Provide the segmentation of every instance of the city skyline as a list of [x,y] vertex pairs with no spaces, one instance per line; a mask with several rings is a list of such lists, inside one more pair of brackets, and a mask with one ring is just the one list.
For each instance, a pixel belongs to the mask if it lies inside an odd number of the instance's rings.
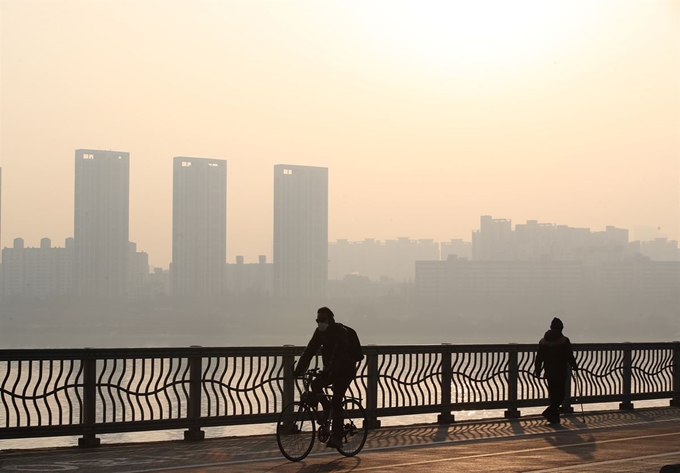
[[[450,236],[439,239],[430,237],[430,235],[424,234],[422,238],[409,235],[405,236],[396,234],[383,236],[382,238],[377,238],[373,236],[360,236],[354,239],[343,237],[339,237],[334,239],[328,238],[328,243],[344,240],[359,241],[369,240],[384,241],[395,241],[399,239],[428,240],[435,240],[439,243],[447,243],[453,240],[460,240],[471,244],[474,238],[474,233],[481,228],[478,221],[477,226],[469,229],[466,237],[459,238]],[[631,236],[628,241],[651,241],[658,238],[665,238],[671,241],[678,241],[668,236],[660,227],[649,225],[639,225],[632,228],[624,228]],[[243,258],[243,261],[250,262],[254,262],[259,260],[263,256],[270,260],[273,259],[273,254],[263,248],[259,249],[254,249],[252,254],[245,257],[245,252],[234,250],[230,253],[226,253],[226,263],[235,262],[237,257]],[[129,161],[134,161],[130,156],[130,152],[123,152],[107,150],[78,149],[75,153],[81,155],[86,152],[91,153],[100,153],[104,155],[112,154],[117,156],[121,154],[125,155],[127,159],[128,174],[132,165]],[[572,226],[564,222],[557,223],[554,221],[548,221],[540,222],[531,216],[525,221],[528,223],[533,222],[536,224],[545,226],[558,225],[563,225]],[[37,247],[32,245],[32,241],[20,233],[9,240],[9,245],[3,240],[2,247],[11,247],[12,243],[16,238],[20,238],[24,241],[28,241],[26,247]],[[167,262],[165,266],[153,263],[154,259],[154,255],[145,248],[140,246],[141,250],[150,254],[150,266],[168,269],[172,261],[172,254],[170,261]],[[173,170],[177,166],[176,161],[180,159],[195,160],[202,160],[211,161],[211,158],[186,158],[176,157],[169,160],[172,164]],[[38,237],[37,243],[39,247],[40,241],[45,238],[52,240],[56,240],[52,234],[43,234]],[[228,227],[225,214],[225,226],[227,230],[225,234],[225,246],[228,239]],[[508,225],[516,219],[513,218],[501,218],[506,221]],[[75,231],[70,234],[63,239],[74,238]],[[591,227],[573,227],[591,231]],[[224,192],[226,193],[227,184],[225,175],[224,184]],[[618,228],[614,225],[604,224],[604,228],[611,227]],[[302,168],[315,166],[291,165]],[[273,248],[273,226],[272,229],[272,242],[269,248]],[[212,161],[224,161],[226,170],[226,160],[216,160],[212,159]],[[169,230],[171,235],[170,239],[172,242],[172,237],[173,229]],[[225,201],[229,201],[228,196],[225,195]],[[0,220],[0,230],[3,223]],[[639,235],[645,238],[635,238]],[[274,165],[275,168],[282,165]],[[237,195],[231,198],[238,198]],[[482,213],[480,217],[485,217]],[[76,193],[74,190],[74,199]],[[274,187],[272,184],[272,191]]]
[[[223,206],[226,161],[179,157],[175,162],[181,184],[178,188],[178,230],[184,235],[176,249],[178,262],[167,271],[157,267],[150,272],[148,253],[138,252],[135,242],[126,244],[127,278],[124,294],[117,293],[108,281],[116,278],[116,267],[107,266],[106,256],[117,248],[100,255],[83,252],[90,256],[80,263],[89,268],[94,284],[83,288],[74,276],[76,241],[68,237],[63,247],[52,246],[50,238],[42,238],[39,247],[25,246],[23,239],[15,239],[11,248],[3,248],[0,276],[0,299],[31,301],[67,299],[137,301],[163,300],[168,296],[182,299],[187,296],[196,302],[232,296],[262,297],[261,302],[272,296],[294,300],[321,297],[358,297],[386,295],[415,289],[425,307],[440,307],[442,294],[448,297],[455,292],[463,301],[470,291],[461,288],[471,286],[481,297],[487,290],[489,296],[530,297],[546,292],[540,288],[547,284],[555,298],[585,290],[592,295],[601,289],[629,294],[632,290],[677,297],[680,257],[678,242],[659,239],[650,242],[628,241],[629,230],[609,226],[603,231],[528,221],[513,228],[509,219],[480,216],[480,230],[473,232],[471,242],[455,239],[448,242],[400,237],[392,240],[325,241],[326,215],[323,211],[327,186],[326,169],[284,165],[275,168],[275,175],[286,176],[276,186],[282,205],[277,206],[277,263],[268,263],[262,254],[256,263],[246,263],[240,255],[232,265],[224,261],[224,231]],[[434,295],[450,283],[454,285],[429,302],[421,298],[426,294]],[[205,191],[188,195],[200,180]],[[88,150],[84,157],[92,163],[98,151]],[[100,164],[107,165],[105,154]],[[102,281],[101,274],[110,275]]]
[[[76,148],[121,149],[131,153],[130,238],[151,255],[151,265],[166,267],[171,260],[172,172],[168,162],[175,156],[217,156],[229,160],[228,262],[240,253],[250,262],[263,252],[271,259],[273,217],[271,167],[280,162],[331,168],[334,182],[329,189],[329,239],[467,238],[480,215],[512,216],[516,220],[554,221],[585,228],[652,226],[674,240],[680,239],[680,33],[677,1],[631,1],[481,2],[322,2],[175,2],[171,9],[163,2],[27,2],[8,0],[0,3],[1,56],[0,165],[3,169],[2,246],[20,236],[33,246],[45,235],[59,242],[71,235],[73,195],[72,154]],[[104,29],[82,28],[93,24],[114,24],[120,33],[113,36]]]
[[[670,235],[663,227],[649,223],[642,225],[636,225],[629,227],[616,225],[606,221],[599,227],[604,228],[611,226],[629,229],[634,237],[638,233],[644,233],[647,235],[654,235],[654,238],[666,238],[669,240],[679,240]],[[351,239],[355,241],[360,241],[368,238],[385,241],[390,239],[403,238],[426,239],[431,238],[431,234],[423,233],[410,234],[405,235],[401,234],[387,234],[383,232],[381,238],[374,235],[361,235],[360,229],[352,233],[357,235],[353,238],[348,238],[344,233],[338,233],[337,237],[331,239],[329,230],[329,241],[335,241],[345,239]],[[273,248],[273,236],[270,244],[265,247],[259,248],[251,247],[250,251],[240,251],[240,249],[232,250],[226,254],[227,262],[234,262],[237,256],[245,256],[245,261],[257,261],[260,255],[265,255],[268,259],[272,259],[273,255],[270,248]],[[53,233],[35,233],[32,235],[27,235],[28,232],[22,233],[20,230],[15,233],[13,232],[10,237],[1,239],[2,247],[8,247],[7,242],[11,242],[16,238],[21,238],[27,241],[31,241],[35,240],[38,242],[43,238],[49,238],[53,240],[57,240],[62,238],[55,238]],[[435,240],[443,242],[452,239],[462,239],[466,241],[471,241],[471,233],[475,230],[474,226],[466,230],[459,224],[452,224],[452,228],[456,228],[455,233],[451,232],[448,237],[445,232],[440,232],[441,238],[435,238]],[[152,266],[158,267],[169,268],[172,258],[172,254],[170,254],[169,260],[163,264],[161,258],[151,250],[149,252]],[[228,228],[228,232],[231,231],[231,238],[227,232],[227,240],[231,240],[242,241],[242,237],[237,229]],[[554,224],[558,221],[548,218],[548,220],[540,222],[542,224]],[[5,222],[1,222],[0,231],[8,233]],[[132,169],[134,169],[134,157],[132,157],[130,166],[131,170],[130,180],[132,180]],[[526,221],[535,220],[535,215],[526,215]],[[11,205],[5,197],[2,202],[6,206]],[[75,236],[72,234],[65,234],[64,239]],[[99,150],[102,152],[108,152],[119,153],[115,151]],[[5,171],[4,181],[9,179]],[[329,208],[329,220],[331,219],[332,213]],[[570,222],[560,222],[563,224],[572,225]],[[173,237],[164,237],[171,242]],[[124,152],[130,158],[131,152]],[[576,226],[580,228],[591,228],[593,227]],[[140,245],[141,248],[147,251],[146,247]],[[171,162],[173,158],[168,158],[167,162]],[[56,226],[63,227],[63,222]],[[477,219],[485,213],[476,216]],[[238,196],[233,196],[234,199],[238,199]],[[170,229],[170,235],[172,235],[172,229]],[[648,236],[647,241],[652,240]],[[228,182],[225,186],[229,187]],[[271,188],[273,194],[273,185]],[[271,233],[273,235],[273,226]],[[172,195],[170,200],[172,203]],[[130,201],[130,205],[134,204]],[[3,211],[7,213],[5,208]],[[130,231],[134,230],[130,227]],[[678,197],[680,200],[680,193]]]
[[[148,253],[137,251],[137,244],[128,240],[130,160],[128,152],[79,149],[75,150],[74,237],[66,239],[64,248],[52,247],[50,238],[42,238],[39,248],[27,246],[22,238],[13,239],[13,248],[4,248],[0,276],[1,295],[11,297],[74,297],[140,300],[165,294],[180,298],[220,297],[230,293],[305,299],[339,294],[350,287],[361,292],[371,282],[387,285],[414,282],[421,294],[432,294],[450,282],[447,272],[462,262],[465,276],[477,280],[492,270],[507,276],[509,269],[535,268],[521,278],[536,278],[545,270],[555,270],[553,293],[560,284],[572,285],[571,292],[600,279],[589,276],[593,268],[622,263],[614,278],[635,281],[641,264],[644,272],[656,274],[658,285],[671,287],[677,275],[678,241],[658,238],[651,242],[630,241],[630,230],[607,226],[604,232],[530,220],[513,228],[512,219],[481,215],[478,230],[472,230],[470,242],[455,238],[445,242],[404,237],[382,241],[370,238],[353,242],[346,239],[328,241],[328,168],[287,164],[273,166],[274,201],[273,264],[266,264],[266,255],[258,255],[258,263],[245,265],[243,256],[236,256],[236,264],[226,264],[227,200],[227,160],[178,156],[173,159],[173,261],[168,270],[150,269]],[[335,285],[328,295],[328,281],[342,281],[345,288]],[[511,286],[502,279],[497,289],[507,292]],[[654,229],[640,229],[648,237],[656,236]],[[477,289],[490,287],[485,281]],[[519,292],[531,292],[525,286]],[[429,268],[419,273],[418,268]]]

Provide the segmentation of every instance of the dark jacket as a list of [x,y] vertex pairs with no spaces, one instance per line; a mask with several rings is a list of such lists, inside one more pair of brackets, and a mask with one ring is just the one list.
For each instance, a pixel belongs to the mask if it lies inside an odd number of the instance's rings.
[[356,373],[356,364],[350,353],[349,346],[349,338],[348,333],[342,325],[334,322],[323,332],[316,329],[312,337],[297,364],[295,370],[296,375],[302,374],[307,368],[313,356],[321,349],[324,370],[329,374],[331,378],[353,378]]
[[538,353],[536,358],[535,369],[536,374],[540,375],[541,369],[544,365],[546,378],[565,378],[567,371],[567,364],[569,364],[575,369],[577,369],[577,364],[574,356],[569,338],[565,337],[561,331],[552,329],[547,331],[539,343]]

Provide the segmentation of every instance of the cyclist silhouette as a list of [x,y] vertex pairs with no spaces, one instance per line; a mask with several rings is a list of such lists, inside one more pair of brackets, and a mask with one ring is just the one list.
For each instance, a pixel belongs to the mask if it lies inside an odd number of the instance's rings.
[[[294,376],[299,377],[305,373],[313,356],[321,349],[323,364],[323,369],[312,383],[311,389],[316,398],[309,401],[317,406],[320,401],[323,407],[323,416],[326,421],[332,404],[333,410],[333,431],[329,440],[326,445],[331,448],[342,447],[343,417],[342,401],[346,391],[356,375],[357,366],[350,351],[350,341],[348,333],[341,324],[335,322],[333,312],[327,307],[320,307],[317,312],[317,326],[310,341],[301,356],[294,370]],[[331,404],[322,394],[323,388],[332,384],[333,393]]]

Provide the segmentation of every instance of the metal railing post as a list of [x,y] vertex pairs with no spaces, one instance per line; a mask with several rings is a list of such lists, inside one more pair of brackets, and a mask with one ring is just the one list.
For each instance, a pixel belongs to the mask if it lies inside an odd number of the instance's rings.
[[[293,374],[294,368],[293,368],[295,357],[293,354],[285,354],[283,357],[283,384],[282,403],[281,410],[290,403],[294,401],[295,389],[295,380]],[[293,347],[293,345],[284,345],[284,347]]]
[[96,358],[90,356],[89,349],[85,349],[87,354],[81,361],[83,368],[83,401],[81,415],[81,422],[83,426],[83,437],[78,439],[78,447],[95,447],[100,445],[101,440],[97,438],[95,433],[96,413]]
[[365,427],[372,429],[381,427],[381,423],[377,417],[378,378],[378,352],[370,350],[366,356],[367,370],[367,404],[366,408],[368,425]]
[[[202,388],[201,384],[202,372],[202,357],[199,350],[198,352],[189,356],[189,372],[190,376],[189,385],[189,396],[187,408],[187,416],[189,420],[194,422],[197,425],[191,425],[188,430],[184,431],[184,440],[193,441],[199,441],[205,439],[205,432],[201,430],[199,423],[201,416]],[[193,346],[190,348],[201,348],[198,346]]]
[[634,406],[631,401],[632,373],[632,344],[627,341],[623,351],[623,368],[622,372],[623,380],[623,394],[622,401],[619,405],[619,410],[633,410]]
[[515,344],[509,344],[508,351],[509,356],[508,363],[508,408],[504,413],[504,417],[507,419],[515,419],[519,418],[521,414],[517,407],[517,403],[518,395],[517,397],[519,372],[518,363],[518,350]]
[[673,349],[673,397],[670,402],[670,406],[680,407],[680,341],[675,341]]
[[452,356],[450,344],[446,343],[442,343],[441,362],[441,402],[442,408],[441,412],[438,416],[438,424],[451,424],[455,419],[451,412],[452,405],[451,400],[451,391],[452,377],[451,373],[452,367]]

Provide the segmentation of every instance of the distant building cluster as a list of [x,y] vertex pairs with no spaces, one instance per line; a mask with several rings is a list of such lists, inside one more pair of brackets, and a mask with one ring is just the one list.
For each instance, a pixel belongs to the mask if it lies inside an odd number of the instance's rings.
[[448,307],[456,301],[503,300],[520,299],[548,299],[554,301],[578,300],[579,298],[618,297],[660,298],[677,297],[680,292],[680,261],[677,242],[659,238],[650,242],[628,241],[628,230],[608,226],[604,232],[592,232],[586,228],[577,228],[529,221],[512,229],[510,220],[481,216],[480,229],[472,233],[472,259],[453,255],[442,261],[417,261],[415,267],[416,295],[421,307]]
[[[608,226],[604,232],[593,232],[587,228],[575,228],[564,225],[542,224],[534,220],[527,221],[526,224],[517,224],[513,230],[509,219],[494,219],[490,216],[482,216],[480,220],[480,229],[472,233],[472,259],[478,261],[623,261],[640,253],[640,242],[629,242],[629,230]],[[675,257],[677,257],[677,242],[672,242],[675,246]]]
[[391,240],[381,241],[373,239],[367,239],[357,242],[353,242],[343,239],[329,244],[329,279],[336,280],[342,279],[348,274],[364,276],[374,281],[380,281],[413,282],[415,262],[421,260],[440,260],[440,244],[430,239],[416,240],[404,237]]
[[511,221],[506,219],[494,219],[490,216],[482,216],[480,220],[480,229],[472,233],[472,260],[481,261],[566,261],[589,262],[621,262],[642,257],[654,261],[680,262],[680,252],[677,241],[665,238],[657,237],[650,241],[629,241],[629,230],[608,226],[604,231],[594,232],[587,228],[578,228],[530,220],[511,229]]
[[273,262],[261,255],[257,263],[246,263],[240,255],[233,264],[226,261],[227,239],[227,160],[179,156],[173,159],[172,258],[169,269],[149,268],[148,253],[137,251],[136,244],[129,241],[129,191],[130,155],[126,152],[80,149],[75,151],[75,178],[74,237],[67,239],[63,247],[53,247],[50,239],[44,238],[38,248],[28,248],[20,237],[15,239],[12,246],[3,248],[0,275],[0,296],[6,298],[76,297],[81,298],[141,299],[164,295],[182,298],[203,298],[231,294],[303,298],[355,293],[392,294],[397,284],[410,284],[420,301],[448,301],[452,298],[519,297],[540,293],[574,298],[593,290],[609,292],[643,291],[649,293],[680,290],[680,255],[677,243],[650,233],[650,241],[629,241],[629,231],[609,226],[602,231],[529,221],[513,226],[511,220],[481,216],[479,229],[471,233],[471,241],[399,238],[382,241],[373,239],[328,241],[328,168],[282,164],[274,166]]
[[[12,247],[3,249],[2,280],[2,294],[6,297],[41,298],[79,296],[101,297],[103,293],[98,293],[93,288],[91,293],[85,292],[82,284],[78,285],[80,280],[77,276],[77,256],[75,252],[76,247],[74,238],[67,238],[64,247],[53,247],[49,238],[43,238],[39,248],[25,247],[23,238],[16,238]],[[135,243],[129,242],[124,257],[125,274],[122,278],[124,285],[124,295],[133,298],[149,296],[152,287],[153,277],[149,273],[148,254],[143,252],[137,252]]]
[[3,296],[21,296],[43,298],[52,296],[63,297],[73,293],[74,271],[74,251],[73,238],[68,238],[63,248],[52,247],[50,238],[42,238],[39,248],[25,248],[23,239],[15,238],[13,247],[3,249]]
[[659,237],[651,241],[629,241],[629,230],[607,226],[605,231],[594,232],[587,228],[575,228],[564,225],[546,224],[531,220],[513,227],[511,220],[481,216],[479,229],[472,232],[471,241],[453,239],[447,242],[437,242],[431,239],[414,240],[406,237],[382,241],[371,239],[359,241],[338,240],[329,244],[329,280],[340,280],[349,274],[365,276],[374,281],[392,281],[401,282],[414,281],[417,275],[416,262],[436,262],[450,259],[480,262],[571,262],[581,264],[613,263],[636,260],[640,258],[652,261],[679,262],[680,258],[677,241]]

